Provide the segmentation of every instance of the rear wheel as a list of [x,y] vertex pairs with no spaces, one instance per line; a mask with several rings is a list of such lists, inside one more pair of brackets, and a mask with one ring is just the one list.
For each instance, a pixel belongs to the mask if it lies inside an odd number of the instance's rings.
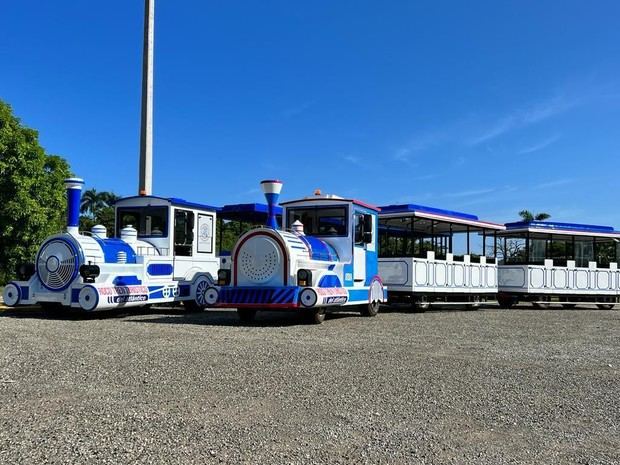
[[256,309],[248,308],[239,308],[241,309],[237,309],[237,313],[240,320],[240,321],[245,322],[249,322],[254,321],[257,311]]
[[375,316],[378,314],[380,306],[380,301],[376,300],[375,301],[371,301],[367,304],[362,306],[360,313],[364,316],[368,316],[370,317]]
[[426,297],[422,297],[412,301],[410,308],[410,310],[414,313],[424,313],[430,306],[430,305]]
[[610,310],[614,308],[615,304],[611,303],[612,304],[597,304],[597,306],[599,309],[606,310]]
[[184,300],[186,301],[182,301],[182,303],[186,313],[198,313],[204,311],[205,307],[204,307],[200,305],[194,300]]
[[322,324],[325,319],[326,313],[325,308],[320,307],[306,310],[307,321],[312,324]]
[[501,308],[509,309],[515,304],[515,300],[512,296],[504,294],[500,294],[497,296],[498,304],[499,304]]

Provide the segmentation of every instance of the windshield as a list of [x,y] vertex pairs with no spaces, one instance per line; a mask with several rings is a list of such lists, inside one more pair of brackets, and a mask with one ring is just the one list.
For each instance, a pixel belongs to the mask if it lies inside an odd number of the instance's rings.
[[316,236],[347,236],[348,231],[347,224],[347,211],[346,207],[306,207],[302,208],[293,208],[287,210],[287,228],[291,229],[293,223],[298,220],[303,224],[304,230],[304,234]]
[[120,230],[130,225],[138,231],[138,237],[167,237],[168,233],[168,207],[130,207],[117,209],[117,228],[116,235],[120,238]]

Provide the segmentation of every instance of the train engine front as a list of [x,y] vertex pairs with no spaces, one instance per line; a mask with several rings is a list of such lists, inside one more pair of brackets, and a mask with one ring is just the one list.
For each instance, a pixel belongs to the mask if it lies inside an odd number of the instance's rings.
[[38,305],[50,310],[71,309],[86,311],[103,310],[124,307],[133,307],[156,303],[163,303],[177,300],[193,302],[198,301],[199,289],[203,292],[213,281],[207,273],[196,273],[186,280],[174,279],[175,258],[154,244],[154,240],[148,242],[139,238],[137,230],[129,224],[119,230],[120,238],[109,238],[105,227],[99,225],[94,227],[90,233],[79,233],[79,213],[81,194],[84,182],[81,178],[71,178],[64,181],[67,192],[67,227],[65,232],[48,237],[39,248],[34,263],[19,265],[18,280],[8,283],[3,292],[4,303],[9,306]]
[[[279,229],[273,212],[282,187],[281,181],[271,180],[260,182],[269,206],[269,218],[267,226],[253,229],[240,237],[232,251],[232,269],[218,271],[218,286],[214,286],[207,291],[207,304],[221,307],[236,308],[241,319],[245,321],[253,319],[258,310],[295,310],[304,313],[312,322],[321,323],[327,310],[358,305],[364,314],[374,315],[385,296],[382,284],[376,273],[376,235],[372,235],[372,228],[377,226],[376,215],[368,212],[366,226],[369,231],[364,244],[358,244],[361,254],[356,254],[353,245],[354,233],[348,225],[352,222],[355,214],[352,202],[331,196],[328,200],[317,196],[299,201],[299,208],[284,208],[283,221],[287,222],[288,230]],[[322,209],[343,214],[336,216],[326,216],[322,226],[326,234],[317,235],[311,218],[296,213],[311,211],[315,212]],[[362,275],[357,280],[352,277],[356,263]],[[340,204],[335,211],[332,206],[336,198]]]

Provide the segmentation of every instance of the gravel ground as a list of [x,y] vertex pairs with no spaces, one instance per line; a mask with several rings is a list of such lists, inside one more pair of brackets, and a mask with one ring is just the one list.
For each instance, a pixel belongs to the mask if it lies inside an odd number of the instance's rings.
[[605,464],[620,463],[620,311],[587,310],[517,310],[446,311],[417,314],[390,312],[371,319],[352,315],[331,316],[320,326],[304,326],[292,315],[264,313],[255,324],[240,326],[233,311],[212,311],[191,316],[169,308],[136,315],[109,315],[88,319],[48,319],[37,310],[0,311],[0,464],[73,463],[346,463]]

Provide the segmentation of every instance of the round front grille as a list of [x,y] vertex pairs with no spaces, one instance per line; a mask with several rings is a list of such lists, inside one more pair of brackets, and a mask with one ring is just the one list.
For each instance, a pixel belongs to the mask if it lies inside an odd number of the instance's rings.
[[238,257],[238,269],[245,278],[256,283],[262,283],[268,281],[276,275],[281,266],[281,257],[277,244],[271,239],[265,236],[257,236],[250,239],[243,245]]
[[79,262],[76,250],[69,242],[63,239],[52,239],[42,246],[37,257],[37,274],[43,285],[50,290],[62,290],[68,286],[75,278],[78,272]]

